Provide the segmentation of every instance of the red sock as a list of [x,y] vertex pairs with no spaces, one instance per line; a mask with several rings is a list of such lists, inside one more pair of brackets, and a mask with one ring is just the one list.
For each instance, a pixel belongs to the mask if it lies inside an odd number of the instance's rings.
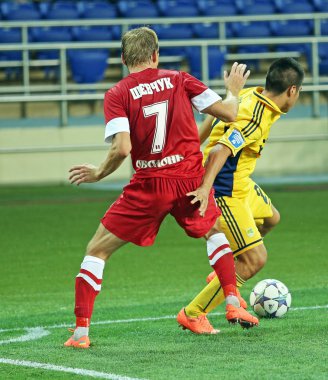
[[207,248],[209,260],[211,265],[215,271],[217,275],[223,290],[225,297],[230,296],[237,296],[236,289],[236,277],[234,260],[232,252],[228,241],[223,233],[218,233],[213,235],[208,239],[207,244]]
[[86,256],[82,263],[80,272],[76,278],[75,289],[75,307],[74,312],[76,316],[76,327],[88,327],[90,324],[90,320],[92,315],[95,299],[101,289],[102,277],[104,266],[104,260],[90,256]]

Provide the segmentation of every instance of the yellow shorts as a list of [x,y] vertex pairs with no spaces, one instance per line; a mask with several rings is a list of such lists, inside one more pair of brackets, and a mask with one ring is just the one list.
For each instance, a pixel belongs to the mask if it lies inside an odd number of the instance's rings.
[[252,182],[251,190],[246,198],[236,198],[225,196],[216,198],[217,203],[223,214],[219,217],[222,229],[230,243],[234,255],[237,256],[245,251],[262,244],[262,238],[257,226],[264,223],[264,218],[272,217],[273,213],[271,206],[271,200],[255,182]]

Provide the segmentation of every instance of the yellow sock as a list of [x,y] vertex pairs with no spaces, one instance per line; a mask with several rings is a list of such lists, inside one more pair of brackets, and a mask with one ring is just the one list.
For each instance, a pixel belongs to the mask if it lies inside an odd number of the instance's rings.
[[[186,315],[190,317],[197,317],[206,314],[210,312],[219,305],[225,301],[225,297],[221,286],[217,276],[216,276],[185,308]],[[237,283],[237,287],[241,287],[245,282],[237,273],[236,275]]]

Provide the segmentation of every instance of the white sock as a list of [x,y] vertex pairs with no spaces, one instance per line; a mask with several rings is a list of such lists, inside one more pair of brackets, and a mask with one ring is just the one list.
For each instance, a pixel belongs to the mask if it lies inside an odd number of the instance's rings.
[[84,336],[88,336],[89,332],[89,327],[77,327],[74,331],[73,337],[75,341],[76,340],[77,340]]
[[240,307],[240,303],[238,299],[239,298],[233,295],[230,295],[226,297],[226,305],[230,304],[236,307]]

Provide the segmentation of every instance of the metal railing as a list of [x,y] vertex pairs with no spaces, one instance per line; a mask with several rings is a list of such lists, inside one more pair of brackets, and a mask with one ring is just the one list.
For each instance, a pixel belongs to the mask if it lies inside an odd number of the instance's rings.
[[[62,126],[67,125],[68,119],[68,102],[74,100],[96,100],[103,99],[103,93],[69,93],[73,91],[88,90],[104,90],[110,87],[113,83],[101,83],[89,85],[84,84],[68,83],[67,78],[67,49],[97,49],[101,48],[112,49],[120,48],[120,41],[106,42],[28,43],[28,28],[60,26],[108,26],[121,25],[123,34],[132,25],[184,24],[199,23],[217,23],[220,39],[160,40],[160,47],[201,47],[201,53],[202,81],[220,92],[220,86],[222,91],[223,81],[218,79],[210,81],[207,62],[208,58],[208,46],[219,46],[266,45],[311,44],[312,65],[311,76],[307,76],[304,83],[303,90],[312,93],[314,116],[320,116],[320,93],[328,90],[328,85],[320,82],[328,82],[328,77],[319,77],[318,43],[328,43],[328,36],[321,36],[321,20],[328,20],[328,13],[314,13],[310,14],[283,15],[283,14],[252,16],[206,17],[177,18],[125,19],[91,20],[86,19],[72,20],[44,21],[28,21],[0,22],[0,28],[21,28],[22,42],[17,44],[0,44],[0,51],[22,51],[22,61],[12,62],[3,62],[2,66],[23,66],[23,86],[0,87],[0,94],[6,94],[0,97],[0,103],[59,101],[61,108],[60,122]],[[302,37],[286,37],[226,39],[226,24],[233,22],[256,21],[275,21],[278,20],[314,20],[314,36]],[[59,84],[52,84],[32,85],[30,79],[30,66],[59,65],[60,71]],[[44,61],[40,60],[31,60],[28,52],[43,50],[53,50],[57,48],[60,52],[59,60]],[[278,52],[257,54],[256,58],[277,58],[283,54]],[[254,54],[241,54],[242,59],[254,58]],[[250,79],[247,84],[252,85],[259,84],[257,79]],[[239,55],[228,55],[227,59],[236,59]],[[8,95],[8,93],[18,93],[18,95]],[[113,59],[109,59],[110,64]]]

